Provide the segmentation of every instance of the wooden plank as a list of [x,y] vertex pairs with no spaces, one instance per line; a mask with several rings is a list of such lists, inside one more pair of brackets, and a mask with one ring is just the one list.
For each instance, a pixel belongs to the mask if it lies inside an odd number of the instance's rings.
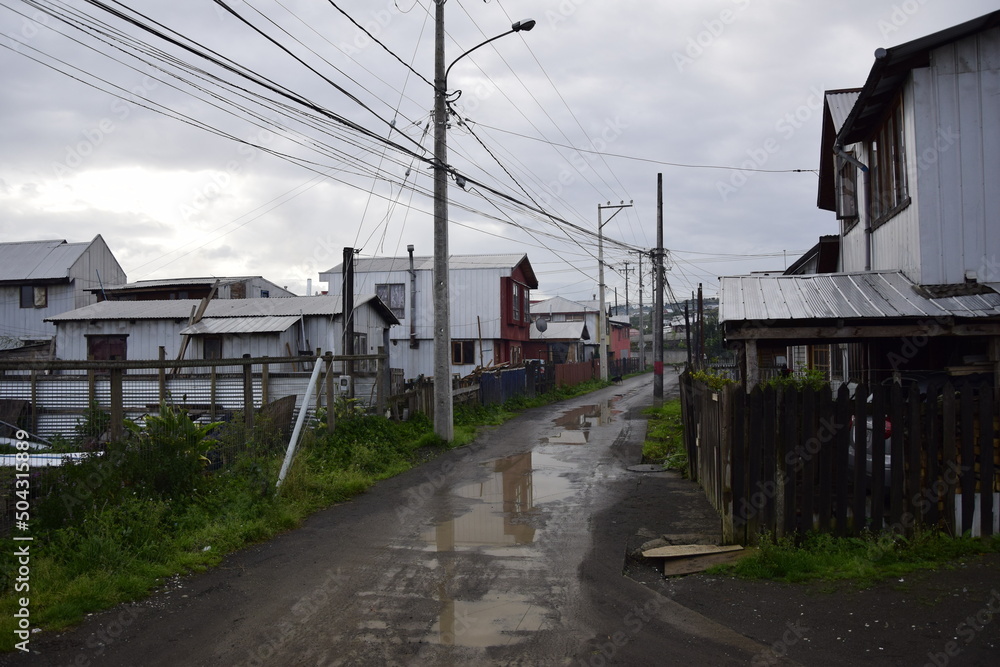
[[811,387],[807,387],[802,393],[802,421],[797,446],[801,448],[800,465],[802,469],[801,495],[802,501],[801,510],[797,527],[798,532],[803,533],[814,529],[816,475],[819,440],[816,436],[817,432],[817,393]]
[[[871,452],[871,526],[873,531],[880,531],[884,528],[885,486],[885,432],[884,428],[885,418],[885,388],[880,386],[874,386],[871,407],[872,426],[870,430],[872,439]],[[866,458],[856,458],[856,466],[863,468],[867,467]]]
[[[746,510],[748,497],[747,488],[747,435],[746,412],[747,394],[738,387],[736,391],[726,392],[725,397],[732,415],[728,436],[730,441],[729,450],[730,465],[729,482],[730,495],[727,502],[726,511],[732,526],[732,536],[724,541],[745,544],[747,537],[746,533],[747,519]],[[755,388],[754,393],[759,397],[759,389]]]
[[764,497],[764,506],[760,517],[760,521],[754,534],[759,534],[761,529],[772,534],[776,529],[777,479],[777,470],[779,434],[779,415],[776,389],[768,386],[764,391],[761,463],[761,485],[760,490]]
[[894,338],[936,336],[993,336],[1000,335],[1000,324],[991,323],[955,324],[942,319],[935,318],[924,323],[908,325],[888,325],[868,326],[864,325],[835,327],[758,327],[741,330],[727,328],[726,335],[727,340],[745,340],[753,337],[758,340],[779,341],[795,344],[805,344],[809,343],[826,344],[836,340],[846,341],[869,338]]
[[942,429],[941,416],[937,407],[940,401],[941,387],[933,383],[929,386],[925,400],[926,410],[924,417],[924,432],[926,436],[925,444],[927,464],[924,486],[925,496],[929,502],[924,518],[927,524],[933,526],[937,526],[940,516],[939,508],[940,496],[937,483],[940,478],[940,469],[941,433]]
[[866,384],[861,384],[856,388],[854,400],[854,430],[853,439],[854,443],[853,528],[852,533],[859,536],[868,526],[867,503],[868,484],[864,462],[867,455],[867,435],[866,416],[868,388]]
[[[925,436],[922,426],[922,403],[917,385],[912,383],[907,398],[907,414],[908,434],[904,444],[904,455],[906,470],[904,499],[906,503],[906,510],[914,520],[904,527],[907,535],[912,535],[913,522],[923,523],[922,513],[927,506],[920,487],[921,465],[921,452],[924,448]],[[936,404],[927,404],[927,411],[936,409]]]
[[833,467],[835,512],[834,510],[835,531],[837,535],[842,537],[848,535],[849,480],[848,475],[848,453],[850,430],[850,401],[849,390],[846,384],[842,384],[838,391],[835,407],[834,418],[834,424],[837,430],[834,436]]
[[643,551],[642,556],[648,558],[666,558],[687,557],[706,554],[711,554],[731,552],[744,550],[744,547],[740,545],[721,545],[683,544],[685,545],[669,545],[657,547]]
[[955,472],[958,468],[956,444],[956,420],[957,416],[955,391],[951,382],[947,382],[942,389],[942,413],[941,448],[942,462],[941,475],[945,483],[944,496],[944,514],[943,521],[949,533],[954,535],[956,530],[955,519],[955,494],[957,481]]
[[960,393],[960,419],[961,429],[960,433],[961,443],[960,449],[961,471],[960,477],[962,517],[961,530],[963,534],[972,530],[975,506],[975,472],[974,389],[970,382],[966,381],[959,385]]
[[[749,402],[747,410],[747,471],[746,476],[747,484],[740,509],[746,524],[746,538],[749,539],[759,534],[761,530],[763,509],[767,499],[761,468],[762,454],[765,444],[767,432],[763,423],[768,408],[765,398],[765,391],[758,387],[748,396]],[[743,544],[748,543],[744,539]]]
[[995,396],[992,388],[988,385],[980,389],[979,396],[980,436],[979,440],[980,452],[980,482],[979,486],[980,502],[980,536],[985,537],[993,535],[993,516],[997,509],[994,505],[993,491],[995,484],[995,473],[994,416],[998,411],[994,402]]
[[904,495],[904,457],[903,450],[906,433],[904,415],[903,393],[901,385],[893,383],[890,390],[889,420],[892,425],[891,443],[889,448],[891,484],[889,492],[890,504],[890,521],[893,526],[898,526],[902,523]]
[[716,565],[734,563],[747,556],[752,551],[747,550],[740,552],[732,552],[681,558],[669,559],[664,561],[664,576],[679,576],[701,572]]
[[818,471],[819,495],[817,499],[819,519],[819,530],[826,532],[833,532],[832,519],[834,505],[832,488],[833,484],[833,455],[835,444],[836,431],[831,429],[831,425],[836,426],[835,415],[830,386],[826,385],[819,393],[817,397],[819,403],[817,411],[819,418],[819,425],[815,436],[819,442]]
[[795,533],[796,523],[796,498],[797,486],[796,481],[798,462],[798,457],[795,451],[799,431],[798,424],[798,392],[786,389],[781,392],[784,414],[784,425],[781,450],[782,460],[779,464],[783,469],[783,513],[783,535],[789,535]]

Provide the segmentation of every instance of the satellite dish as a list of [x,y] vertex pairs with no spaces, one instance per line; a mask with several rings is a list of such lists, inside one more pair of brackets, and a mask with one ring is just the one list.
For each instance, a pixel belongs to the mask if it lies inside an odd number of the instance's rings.
[[545,332],[547,328],[547,320],[544,319],[540,317],[536,318],[534,322],[537,330],[540,332]]

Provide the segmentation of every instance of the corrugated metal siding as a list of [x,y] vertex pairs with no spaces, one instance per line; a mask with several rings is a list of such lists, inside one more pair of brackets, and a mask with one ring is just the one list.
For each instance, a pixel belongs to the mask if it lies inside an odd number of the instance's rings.
[[837,93],[827,93],[825,97],[828,106],[830,110],[831,118],[834,124],[834,129],[837,133],[842,127],[859,96],[860,90]]
[[966,272],[972,272],[980,282],[995,282],[1000,271],[1000,225],[995,224],[1000,201],[1000,133],[1000,29],[993,29],[934,50],[930,70],[914,70],[913,77],[917,114],[918,161],[918,200],[921,219],[921,284],[964,283]]
[[[82,412],[89,407],[87,382],[84,376],[43,376],[37,380],[37,404],[40,408],[38,435],[48,438],[58,435],[69,437],[74,434],[74,428],[81,420]],[[123,401],[127,418],[141,420],[144,415],[157,413],[159,404],[159,386],[157,378],[125,376],[123,380]],[[211,387],[207,377],[167,376],[168,404],[209,406],[212,398]],[[241,374],[217,376],[215,402],[224,411],[216,416],[217,420],[225,419],[225,414],[243,410],[243,379]],[[300,410],[310,374],[301,373],[294,375],[270,375],[269,400],[274,401],[289,395],[296,395],[296,413]],[[0,398],[31,400],[31,386],[28,376],[3,378],[0,382]],[[373,404],[375,396],[375,378],[355,378],[355,395],[361,404],[368,406]],[[110,404],[110,381],[105,378],[98,378],[95,385],[95,400],[106,409]],[[259,408],[262,403],[262,389],[260,374],[253,377],[254,407]],[[308,407],[310,412],[315,409],[316,393]],[[206,413],[196,420],[205,423],[210,419]],[[325,392],[321,392],[320,400],[325,404]],[[57,409],[58,413],[46,412]]]

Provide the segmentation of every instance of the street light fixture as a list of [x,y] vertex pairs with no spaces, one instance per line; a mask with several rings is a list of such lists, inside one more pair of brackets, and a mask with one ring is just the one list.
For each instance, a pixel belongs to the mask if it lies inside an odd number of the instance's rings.
[[434,141],[434,259],[433,263],[434,281],[434,427],[436,435],[447,442],[454,438],[451,368],[448,220],[448,202],[447,197],[449,168],[447,161],[447,76],[453,66],[466,55],[491,42],[514,32],[529,31],[537,24],[531,19],[515,22],[508,31],[487,40],[466,51],[445,68],[444,27],[444,7],[446,0],[436,0]]

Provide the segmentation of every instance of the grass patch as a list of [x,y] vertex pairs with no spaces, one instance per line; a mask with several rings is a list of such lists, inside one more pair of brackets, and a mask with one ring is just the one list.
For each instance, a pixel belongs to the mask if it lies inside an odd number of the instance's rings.
[[734,564],[716,566],[707,571],[711,574],[728,575],[746,579],[767,579],[794,583],[816,581],[849,581],[862,588],[887,579],[896,578],[918,571],[939,568],[959,559],[1000,551],[1000,535],[989,538],[951,537],[938,532],[918,532],[911,538],[885,533],[855,538],[839,538],[825,533],[809,533],[797,543],[791,538],[774,539],[767,536],[761,536],[758,550]]
[[661,463],[665,468],[677,469],[687,476],[688,468],[688,459],[683,436],[683,426],[681,418],[681,402],[679,398],[664,403],[661,407],[647,408],[644,412],[648,419],[646,440],[643,447],[643,463]]

